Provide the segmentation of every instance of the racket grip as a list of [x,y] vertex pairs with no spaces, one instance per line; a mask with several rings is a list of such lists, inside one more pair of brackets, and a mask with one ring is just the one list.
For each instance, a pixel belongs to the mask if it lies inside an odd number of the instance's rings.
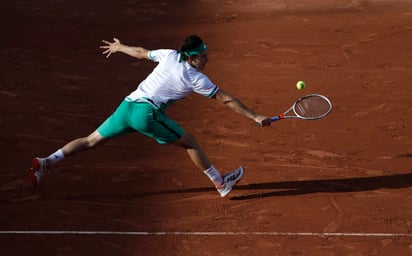
[[277,121],[281,119],[279,115],[277,116],[271,117],[270,120],[272,122]]
[[[270,123],[271,122],[277,121],[284,118],[284,114],[279,114],[281,115],[274,116],[270,118],[269,119]],[[262,125],[263,124],[259,124],[260,128]]]
[[284,119],[284,114],[281,114],[270,118],[271,123],[272,122],[277,121],[281,119]]

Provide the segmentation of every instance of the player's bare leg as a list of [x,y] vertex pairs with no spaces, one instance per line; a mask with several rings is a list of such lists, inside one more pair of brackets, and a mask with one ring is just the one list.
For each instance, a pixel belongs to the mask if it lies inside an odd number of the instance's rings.
[[99,132],[96,130],[94,132],[89,135],[90,136],[75,139],[68,143],[61,149],[65,157],[67,157],[75,154],[79,152],[87,150],[104,144],[108,139],[101,136]]
[[189,133],[185,133],[178,141],[173,144],[182,147],[187,150],[188,155],[196,166],[204,172],[215,185],[219,193],[223,197],[230,193],[233,187],[242,177],[244,172],[242,167],[237,168],[236,170],[224,176],[223,177],[220,173],[211,162],[198,143],[195,137]]
[[185,133],[179,140],[173,143],[174,144],[183,148],[186,149],[189,156],[193,162],[199,169],[204,170],[208,169],[213,165],[198,143],[196,139],[193,135],[189,133]]
[[39,185],[41,179],[44,175],[53,165],[67,157],[75,154],[79,152],[93,148],[101,145],[109,140],[101,136],[97,130],[86,137],[78,138],[68,143],[62,148],[45,158],[37,157],[33,159],[32,166],[29,171],[29,178],[33,186],[36,187]]

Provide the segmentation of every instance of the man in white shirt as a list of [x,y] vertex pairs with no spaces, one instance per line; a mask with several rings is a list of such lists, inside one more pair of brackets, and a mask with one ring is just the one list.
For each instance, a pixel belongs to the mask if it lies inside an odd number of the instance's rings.
[[105,45],[101,47],[108,58],[112,53],[120,52],[139,59],[146,59],[159,63],[154,69],[139,85],[136,90],[129,94],[118,107],[115,112],[87,137],[78,138],[68,143],[54,153],[45,158],[35,157],[28,175],[36,188],[45,172],[58,162],[66,157],[71,156],[81,151],[101,145],[113,138],[132,132],[139,132],[154,139],[160,144],[170,143],[186,149],[189,156],[195,165],[206,174],[214,184],[221,197],[225,197],[242,177],[244,172],[243,168],[239,167],[231,173],[223,175],[216,169],[197,142],[194,136],[187,132],[174,121],[168,118],[164,110],[169,105],[193,92],[220,101],[236,112],[255,121],[259,125],[265,126],[270,125],[269,119],[265,116],[257,114],[243,104],[239,100],[220,89],[210,81],[208,77],[201,72],[208,61],[207,47],[199,36],[191,35],[186,38],[179,50],[162,49],[156,50],[150,50],[140,47],[134,47],[123,44],[115,37],[113,42],[103,41]]

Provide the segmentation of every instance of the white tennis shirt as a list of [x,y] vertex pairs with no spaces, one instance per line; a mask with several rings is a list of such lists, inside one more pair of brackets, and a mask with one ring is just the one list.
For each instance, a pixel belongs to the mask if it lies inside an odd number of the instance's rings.
[[159,63],[154,69],[139,85],[137,89],[127,96],[125,100],[131,102],[135,101],[140,102],[146,102],[151,104],[157,108],[164,104],[168,104],[174,101],[182,98],[193,92],[197,93],[206,97],[213,97],[220,88],[211,82],[207,76],[200,72],[185,61],[179,62],[180,55],[177,50],[163,49],[149,51],[148,56],[151,60]]

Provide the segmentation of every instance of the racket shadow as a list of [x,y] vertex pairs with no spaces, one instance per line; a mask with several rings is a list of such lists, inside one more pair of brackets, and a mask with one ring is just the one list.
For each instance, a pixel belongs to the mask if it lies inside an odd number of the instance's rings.
[[254,193],[241,196],[234,196],[229,200],[246,200],[269,197],[290,196],[317,193],[333,193],[354,192],[369,191],[384,188],[394,189],[412,187],[412,173],[401,174],[382,176],[364,177],[340,179],[327,179],[317,180],[295,181],[264,183],[245,185],[236,186],[236,190],[277,190],[275,191]]
[[408,153],[406,154],[402,154],[396,156],[398,157],[412,157],[412,153]]

